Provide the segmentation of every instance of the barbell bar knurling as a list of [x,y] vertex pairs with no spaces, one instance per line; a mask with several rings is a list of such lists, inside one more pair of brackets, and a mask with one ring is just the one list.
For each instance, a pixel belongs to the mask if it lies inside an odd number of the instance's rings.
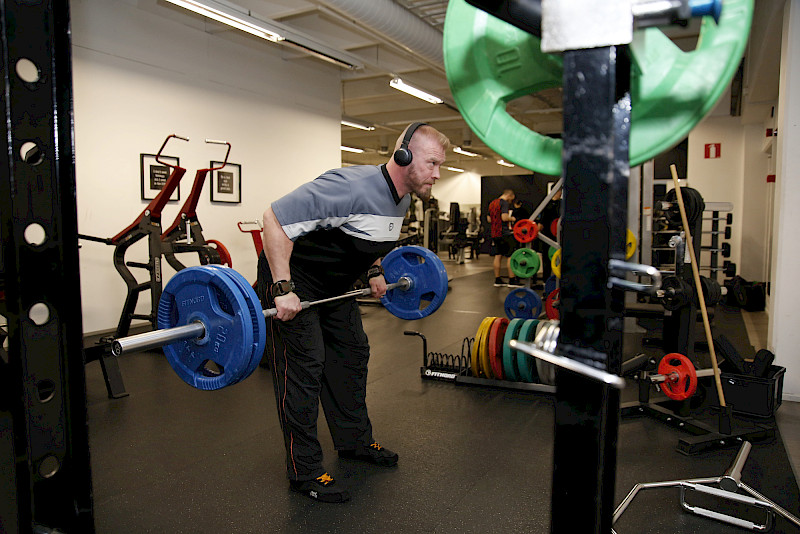
[[[371,293],[371,288],[362,288],[364,289],[354,290],[341,295],[315,301],[305,301],[301,302],[302,309],[306,309],[312,306],[349,298],[363,296],[369,296]],[[397,288],[404,290],[409,290],[412,286],[412,282],[410,278],[406,277],[401,277],[398,281],[387,285],[387,291]],[[275,316],[277,313],[277,308],[263,310],[264,317],[269,318]]]
[[[148,350],[181,341],[203,338],[206,334],[206,329],[201,321],[195,321],[189,324],[165,329],[160,329],[114,340],[112,344],[112,352],[116,357],[123,354]],[[343,299],[361,296],[368,296],[371,292],[370,288],[359,289],[338,296],[316,301],[305,301],[301,303],[302,309],[306,309],[311,306]],[[401,277],[398,281],[387,285],[387,291],[396,288],[407,290],[412,287],[412,280],[407,277]],[[263,310],[264,317],[273,317],[278,311],[274,308]]]

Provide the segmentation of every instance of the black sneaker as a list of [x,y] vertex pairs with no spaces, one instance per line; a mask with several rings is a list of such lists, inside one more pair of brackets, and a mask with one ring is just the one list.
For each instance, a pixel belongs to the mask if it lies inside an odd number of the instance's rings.
[[350,495],[348,491],[336,486],[335,481],[327,472],[313,480],[301,481],[290,480],[290,490],[300,493],[310,498],[324,502],[345,502],[350,500]]
[[383,447],[378,442],[374,442],[367,447],[362,447],[357,449],[347,450],[338,450],[339,457],[349,459],[359,460],[385,467],[390,467],[395,466],[398,462],[399,458],[398,454]]
[[520,280],[518,277],[514,277],[510,278],[508,283],[508,287],[523,287],[524,285]]
[[507,283],[500,277],[496,277],[494,284],[494,287],[503,287],[507,285]]

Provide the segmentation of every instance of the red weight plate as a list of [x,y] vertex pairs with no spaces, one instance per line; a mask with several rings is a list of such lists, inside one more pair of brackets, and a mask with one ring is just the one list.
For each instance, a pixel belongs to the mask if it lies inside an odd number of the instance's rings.
[[558,227],[560,220],[560,218],[555,218],[557,219],[553,220],[550,226],[551,235],[557,238],[558,236]]
[[509,320],[505,318],[499,318],[493,322],[489,332],[488,348],[490,365],[495,379],[505,379],[502,359],[502,347],[504,336],[509,324]]
[[528,243],[534,240],[538,234],[538,225],[529,219],[522,219],[517,221],[513,229],[515,239],[521,243]]
[[557,307],[560,301],[559,296],[560,292],[560,288],[555,288],[548,296],[545,303],[546,314],[549,320],[559,320],[560,316],[559,311]]
[[692,396],[695,392],[697,387],[697,376],[693,363],[685,356],[678,353],[671,353],[664,356],[658,366],[658,373],[663,375],[667,378],[661,385],[661,389],[669,398],[679,401],[685,400]]

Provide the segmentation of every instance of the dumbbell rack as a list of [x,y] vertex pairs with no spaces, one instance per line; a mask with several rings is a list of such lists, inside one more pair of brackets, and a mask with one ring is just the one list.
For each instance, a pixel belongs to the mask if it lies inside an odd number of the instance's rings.
[[427,338],[418,331],[404,331],[405,335],[421,337],[422,341],[422,366],[420,370],[422,379],[448,382],[458,385],[480,386],[504,389],[509,390],[535,392],[550,394],[555,394],[556,390],[555,386],[538,383],[519,382],[476,377],[471,374],[471,361],[472,347],[475,340],[471,337],[463,338],[460,355],[436,352],[427,352]]
[[[728,260],[724,260],[721,267],[719,257],[726,257],[730,255],[730,248],[722,241],[730,239],[730,235],[733,213],[733,204],[729,202],[706,202],[703,214],[711,217],[704,216],[702,220],[711,222],[710,229],[701,229],[701,235],[709,234],[712,242],[707,246],[701,246],[701,251],[710,252],[710,264],[700,266],[700,271],[710,271],[710,276],[720,282],[719,278],[720,272],[728,278],[736,275],[736,264]],[[673,274],[668,262],[662,261],[662,253],[669,252],[674,249],[662,246],[652,246],[652,263],[658,266],[663,274]],[[680,233],[680,229],[668,230],[652,230],[652,235],[676,235]],[[662,202],[658,204],[663,208],[668,208],[670,203]],[[665,243],[665,239],[661,238],[653,241]],[[721,228],[720,221],[725,221],[725,228]],[[697,260],[702,264],[699,255]],[[724,239],[720,239],[720,235],[724,235]],[[722,217],[723,212],[726,216]]]
[[[719,258],[721,254],[725,258],[724,246],[719,238],[720,232],[724,231],[725,240],[729,239],[732,218],[733,204],[726,202],[711,202],[706,204],[706,213],[710,212],[712,217],[702,219],[711,222],[711,243],[708,249],[704,250],[710,251],[710,260],[709,269],[711,277],[722,283],[719,279],[719,274],[722,273],[727,277],[733,277],[736,273],[736,265],[728,260],[726,265],[721,268],[719,266]],[[725,230],[720,230],[720,222],[722,219],[720,215],[723,212],[727,213],[725,218],[726,226]],[[728,245],[728,251],[727,255],[730,256],[730,249]]]

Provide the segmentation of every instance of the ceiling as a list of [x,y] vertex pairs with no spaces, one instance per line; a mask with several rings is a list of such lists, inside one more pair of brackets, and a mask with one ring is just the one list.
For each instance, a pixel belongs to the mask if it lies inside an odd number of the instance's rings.
[[[361,155],[342,151],[342,160],[347,164],[378,164],[386,161],[397,137],[409,122],[420,121],[427,122],[447,135],[454,144],[479,155],[474,157],[449,152],[446,165],[485,175],[516,174],[529,172],[518,167],[510,168],[496,163],[501,158],[472,133],[457,110],[449,88],[442,60],[441,42],[448,0],[235,0],[235,5],[250,11],[254,17],[278,22],[359,59],[364,68],[352,70],[341,67],[341,106],[343,115],[375,126],[370,132],[342,125],[341,145],[363,149]],[[748,112],[747,103],[773,102],[777,97],[778,62],[773,59],[779,57],[781,25],[784,0],[757,0],[752,35],[758,46],[750,45],[746,54],[758,59],[753,68],[746,69],[744,86],[745,116]],[[507,108],[513,117],[538,133],[557,134],[561,131],[561,88],[553,88],[512,101]],[[391,88],[388,83],[395,75],[442,98],[443,104],[434,105]],[[693,48],[700,26],[694,23],[687,28],[665,30],[682,49]],[[285,56],[292,60],[319,61],[290,48],[285,48]],[[443,168],[442,176],[455,173]]]

